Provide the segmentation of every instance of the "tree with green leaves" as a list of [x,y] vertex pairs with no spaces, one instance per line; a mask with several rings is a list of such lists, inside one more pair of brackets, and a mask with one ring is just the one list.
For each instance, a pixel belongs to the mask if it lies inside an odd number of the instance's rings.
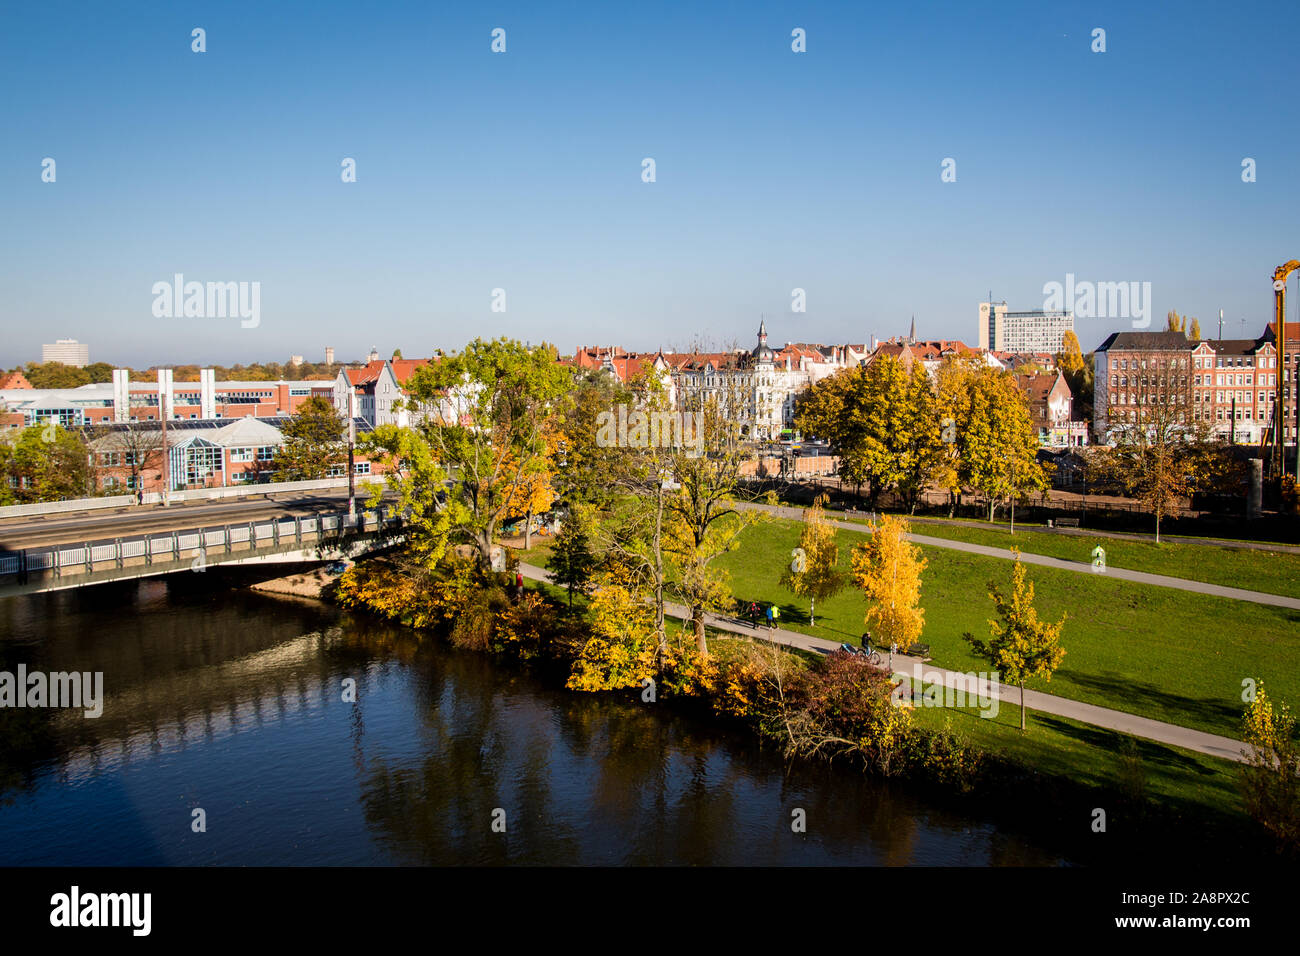
[[585,592],[598,566],[598,556],[593,552],[592,529],[592,507],[576,501],[571,506],[551,549],[546,564],[553,581],[567,589],[569,606],[572,607],[574,591]]
[[28,426],[15,435],[9,434],[0,439],[0,504],[20,504],[46,502],[96,496],[87,443],[79,433],[65,429],[51,420],[45,423]]
[[498,529],[503,520],[513,516],[521,485],[536,473],[538,461],[549,455],[545,424],[551,417],[563,417],[572,380],[571,370],[558,363],[555,350],[551,345],[530,346],[503,337],[495,340],[474,339],[462,352],[449,354],[416,370],[406,384],[408,409],[413,412],[418,430],[450,482],[446,499],[456,504],[453,534],[476,548],[482,568],[489,567]]
[[[739,469],[749,455],[742,445],[739,420],[724,411],[740,407],[741,403],[713,397],[686,402],[687,410],[701,415],[702,435],[698,453],[680,453],[675,456],[672,477],[680,487],[666,499],[663,549],[670,565],[672,587],[689,609],[690,622],[694,630],[698,653],[708,654],[704,619],[707,612],[730,610],[734,602],[727,572],[714,563],[717,558],[738,548],[745,530],[770,518],[765,511],[735,507],[742,494]],[[765,501],[774,504],[775,496],[770,492]]]
[[421,573],[433,571],[447,555],[453,528],[466,526],[470,519],[459,499],[446,497],[447,474],[433,446],[422,429],[387,424],[376,427],[359,442],[359,446],[373,461],[383,465],[384,484],[373,484],[367,507],[378,506],[385,488],[397,495],[396,509],[403,517],[406,555],[411,569]]
[[66,389],[77,388],[92,381],[87,369],[52,361],[43,363],[28,363],[23,374],[35,389]]
[[1040,620],[1034,605],[1034,584],[1027,580],[1018,549],[1013,549],[1014,559],[1011,591],[1005,594],[994,581],[989,583],[990,595],[1000,620],[989,620],[991,638],[987,641],[978,639],[968,632],[963,635],[974,651],[994,667],[1003,679],[1020,687],[1020,728],[1023,733],[1026,729],[1024,698],[1025,683],[1028,679],[1041,676],[1049,682],[1053,672],[1059,667],[1066,652],[1060,645],[1060,638],[1066,615],[1054,624]]
[[320,396],[313,396],[303,403],[282,429],[284,441],[277,451],[273,464],[275,481],[319,480],[327,477],[330,467],[346,460],[345,421],[328,399]]
[[828,496],[820,495],[805,513],[799,546],[792,555],[792,561],[780,576],[780,583],[798,596],[810,600],[810,625],[815,626],[815,602],[819,599],[825,600],[842,590],[848,582],[847,577],[838,569],[839,549],[836,539],[838,529],[825,518],[824,507]]

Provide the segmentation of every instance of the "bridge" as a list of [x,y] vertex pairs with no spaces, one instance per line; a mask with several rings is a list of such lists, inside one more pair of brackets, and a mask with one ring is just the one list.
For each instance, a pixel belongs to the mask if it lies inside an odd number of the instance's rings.
[[112,581],[199,570],[209,566],[329,561],[359,555],[400,540],[402,520],[391,507],[349,514],[345,502],[329,494],[279,499],[266,494],[238,500],[167,507],[151,506],[122,508],[110,513],[61,514],[0,520],[0,597],[60,590]]

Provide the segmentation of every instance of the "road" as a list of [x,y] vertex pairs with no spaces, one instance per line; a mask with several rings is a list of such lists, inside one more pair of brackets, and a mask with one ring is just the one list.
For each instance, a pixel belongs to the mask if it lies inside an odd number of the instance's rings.
[[[1245,760],[1243,743],[1233,739],[1027,689],[1023,697],[1026,709],[1050,714],[1212,756],[1240,762]],[[797,632],[751,625],[711,614],[706,616],[706,624],[714,629],[823,654],[832,652],[840,647],[839,642],[814,637]],[[952,687],[970,686],[966,675],[926,663],[918,658],[897,654],[893,656],[894,672],[906,677],[917,670],[925,683],[944,683]],[[975,692],[1019,707],[1020,693],[1018,688],[980,680],[974,688]],[[549,573],[545,569],[520,562],[520,572],[526,579],[550,583]],[[666,601],[665,614],[684,620],[690,616],[686,607]]]
[[[1272,594],[1168,576],[1111,567],[1107,567],[1102,576],[1109,578],[1292,609],[1300,609],[1300,598]],[[907,538],[916,544],[959,551],[1011,561],[1014,557],[1012,550],[911,533]],[[1024,563],[1084,574],[1097,574],[1089,563],[1072,561],[1053,557],[1022,552],[1019,559]],[[802,521],[806,513],[805,509],[738,501],[735,506],[766,511],[780,517]],[[864,525],[832,518],[828,515],[829,522],[837,528],[868,535],[870,530]]]
[[[346,510],[347,489],[300,493],[172,504],[166,507],[159,505],[133,506],[89,513],[0,519],[0,549],[30,548],[65,543],[80,543],[175,529],[243,523],[279,515],[288,517]],[[362,504],[366,498],[359,494],[357,503]]]

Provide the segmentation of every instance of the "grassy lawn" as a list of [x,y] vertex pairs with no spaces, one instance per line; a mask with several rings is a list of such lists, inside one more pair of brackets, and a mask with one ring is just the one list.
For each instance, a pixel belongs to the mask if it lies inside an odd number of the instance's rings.
[[[1265,678],[1273,694],[1300,707],[1300,612],[1120,581],[1103,576],[1030,566],[1028,576],[1036,584],[1036,608],[1049,621],[1069,614],[1062,636],[1067,658],[1050,682],[1034,681],[1029,686],[1054,694],[1231,737],[1238,737],[1243,678]],[[929,564],[923,574],[921,595],[927,618],[922,640],[930,644],[934,664],[963,671],[988,670],[961,638],[965,630],[986,638],[993,605],[986,592],[989,580],[1010,583],[1009,561],[931,547],[922,547]],[[778,603],[783,627],[832,640],[856,643],[864,628],[866,602],[861,593],[850,589],[816,607],[816,627],[808,625],[808,605],[775,583],[799,540],[800,522],[778,520],[749,529],[740,549],[718,560],[731,572],[733,592],[739,600]],[[845,570],[856,534],[840,531],[841,567]]]
[[1246,820],[1238,783],[1238,766],[1228,761],[1132,737],[1128,735],[1033,711],[1027,717],[1028,733],[1019,732],[1019,708],[1004,701],[995,718],[982,718],[972,709],[922,707],[913,711],[917,725],[937,730],[950,717],[952,730],[966,737],[981,750],[1000,754],[1040,772],[1067,778],[1083,785],[1122,790],[1125,783],[1124,748],[1131,740],[1136,746],[1147,799],[1166,810],[1182,806]]
[[1300,555],[1282,552],[1226,548],[1188,543],[1143,541],[1122,538],[1066,535],[1019,525],[1014,535],[1004,526],[958,526],[927,522],[913,522],[912,529],[919,535],[1002,548],[1016,547],[1025,552],[1089,563],[1091,550],[1099,543],[1104,548],[1108,566],[1300,598]]

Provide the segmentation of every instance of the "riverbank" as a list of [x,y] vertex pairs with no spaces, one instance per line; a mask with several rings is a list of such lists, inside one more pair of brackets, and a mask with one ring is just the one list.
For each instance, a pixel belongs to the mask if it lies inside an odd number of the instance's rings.
[[[1174,858],[1212,847],[1226,856],[1243,860],[1271,852],[1260,830],[1245,816],[1236,784],[1236,771],[1228,762],[1047,715],[1032,715],[1027,736],[1016,729],[1018,709],[1005,705],[1001,720],[985,720],[969,712],[921,707],[909,713],[901,747],[880,747],[882,717],[878,714],[856,731],[860,746],[839,750],[788,748],[755,698],[761,698],[762,676],[754,676],[752,643],[742,639],[712,640],[709,664],[678,659],[657,686],[657,700],[753,734],[786,752],[788,760],[819,759],[848,764],[872,775],[903,778],[939,800],[976,801],[982,810],[1031,823],[1041,834],[1064,838],[1073,846],[1076,836],[1095,863],[1111,858],[1102,841],[1089,841],[1097,807],[1106,809],[1105,831]],[[533,638],[546,630],[581,630],[590,602],[580,597],[570,615],[561,590],[543,582],[526,588]],[[479,649],[524,660],[539,659],[545,671],[561,676],[576,645],[593,643],[592,634],[579,639],[550,634],[548,653],[520,653],[530,638],[516,634],[506,639],[479,637]],[[453,639],[461,614],[431,614],[401,605],[402,597],[378,588],[360,603],[388,617],[415,623],[465,647],[467,641]],[[622,687],[600,688],[620,699],[634,699],[643,692],[638,681],[625,680]],[[519,630],[518,604],[506,601],[504,631]]]

